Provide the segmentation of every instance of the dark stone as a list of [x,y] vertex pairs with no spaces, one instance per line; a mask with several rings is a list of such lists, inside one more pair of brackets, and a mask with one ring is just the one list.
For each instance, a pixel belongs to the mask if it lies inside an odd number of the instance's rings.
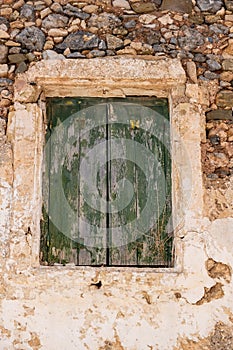
[[208,79],[208,80],[212,80],[219,79],[220,75],[219,77],[219,74],[213,73],[215,72],[207,71],[204,73],[204,77]]
[[106,37],[107,45],[108,49],[112,50],[119,49],[124,47],[124,41],[119,38],[113,35],[109,34],[107,34]]
[[157,9],[156,5],[154,3],[150,2],[145,3],[141,2],[134,2],[136,3],[131,3],[131,7],[135,12],[140,14],[144,13],[148,13],[153,11]]
[[177,51],[177,57],[181,59],[184,59],[189,58],[193,59],[193,56],[190,52],[183,50],[179,51]]
[[184,36],[179,38],[178,39],[179,44],[182,49],[189,51],[196,49],[199,45],[200,46],[204,44],[204,36],[198,31],[196,29],[192,29],[186,26],[185,26],[181,29],[183,30]]
[[10,26],[9,21],[4,17],[0,17],[0,25],[3,24],[5,24],[7,27],[8,29]]
[[19,53],[17,54],[12,54],[8,55],[8,60],[9,58],[10,63],[16,63],[18,64],[27,60],[26,55]]
[[107,57],[108,56],[115,56],[115,52],[112,50],[106,50]]
[[105,51],[97,50],[91,50],[90,53],[91,56],[94,57],[104,57],[105,55]]
[[32,53],[28,53],[27,55],[26,53],[26,56],[29,62],[35,61],[36,60],[36,56],[33,54]]
[[177,38],[173,37],[170,39],[170,44],[177,45],[177,42],[178,44]]
[[207,60],[206,59],[205,55],[198,53],[194,55],[194,61],[196,62],[203,63]]
[[200,9],[202,11],[206,12],[215,13],[222,8],[223,4],[224,5],[222,0],[196,0],[197,4],[197,5]]
[[214,120],[233,120],[232,110],[230,109],[216,109],[218,110],[213,110],[206,113],[206,119],[207,121]]
[[146,42],[147,43],[150,45],[158,44],[160,39],[160,33],[156,31],[152,30],[149,30],[146,34],[145,32]]
[[49,14],[42,22],[42,27],[43,27],[47,30],[51,29],[52,28],[62,28],[66,27],[67,24],[69,19],[67,19],[69,18],[60,14]]
[[217,106],[223,108],[232,108],[233,106],[233,91],[226,90],[222,90],[217,94],[216,101]]
[[107,48],[106,42],[103,40],[101,40],[98,47],[100,50],[106,50]]
[[23,5],[20,11],[20,17],[23,18],[27,19],[29,21],[33,21],[31,22],[35,21],[35,11],[33,6],[31,5],[26,4],[24,5]]
[[189,20],[191,23],[198,24],[203,24],[204,22],[204,16],[200,13],[194,13],[189,15]]
[[89,18],[90,16],[90,14],[88,14],[73,6],[69,4],[68,4],[64,6],[64,14],[66,14],[66,15],[78,18],[82,20],[85,20]]
[[8,48],[8,47],[4,45],[0,45],[0,64],[5,63],[7,62]]
[[226,8],[228,9],[226,10],[233,11],[233,1],[231,0],[224,0]]
[[74,53],[69,53],[71,54],[67,55],[67,58],[85,58],[87,57],[79,52],[72,52]]
[[167,45],[167,50],[169,51],[173,50],[172,51],[176,49],[176,45],[170,44]]
[[88,32],[81,31],[77,31],[77,32],[69,34],[62,43],[59,44],[55,47],[59,50],[64,50],[67,48],[74,51],[79,51],[89,49],[99,48],[98,47],[100,40],[95,34]]
[[155,44],[157,45],[153,45],[153,48],[154,52],[165,52],[165,49],[163,45],[161,45]]
[[21,47],[11,47],[9,50],[9,54],[14,54],[23,53],[21,51]]
[[147,28],[142,27],[136,31],[136,37],[142,42],[146,43],[150,45],[159,44],[160,42],[161,35],[159,31],[157,31]]
[[218,62],[218,63],[222,60],[222,56],[220,55],[212,54],[208,54],[206,55],[207,59],[212,60],[214,60]]
[[111,13],[103,13],[99,15],[93,14],[87,22],[89,27],[96,27],[100,29],[112,30],[121,24],[121,20],[118,17]]
[[227,27],[221,24],[212,24],[214,25],[210,25],[209,28],[210,32],[217,34],[228,34],[229,32],[229,27]]
[[216,174],[212,173],[210,174],[208,174],[207,177],[208,178],[212,180],[218,179],[218,176]]
[[167,10],[179,12],[184,13],[191,13],[192,11],[192,0],[163,0],[162,7],[161,5],[161,10]]
[[25,62],[21,62],[18,66],[15,72],[16,74],[25,72],[27,69],[28,68],[26,63]]
[[220,143],[220,137],[218,135],[214,135],[214,136],[209,137],[210,143],[213,145],[219,145]]
[[207,64],[210,71],[216,71],[221,69],[222,68],[221,63],[220,65],[217,61],[210,59],[206,61]]
[[221,178],[223,178],[230,175],[230,169],[227,167],[219,167],[221,168],[217,168],[215,171],[216,175],[217,175]]
[[131,20],[127,22],[126,22],[123,24],[126,29],[131,29],[135,27],[136,25],[136,21],[135,20]]
[[152,0],[151,2],[155,3],[158,7],[159,6],[162,4],[162,0]]
[[0,87],[5,87],[9,85],[13,85],[13,81],[10,79],[4,78],[0,78]]
[[177,52],[175,49],[174,51],[170,51],[169,55],[170,53],[170,57],[175,58],[177,57]]
[[42,51],[45,41],[45,34],[38,28],[33,26],[23,29],[16,37],[16,41],[22,44],[22,48],[23,47],[30,51]]

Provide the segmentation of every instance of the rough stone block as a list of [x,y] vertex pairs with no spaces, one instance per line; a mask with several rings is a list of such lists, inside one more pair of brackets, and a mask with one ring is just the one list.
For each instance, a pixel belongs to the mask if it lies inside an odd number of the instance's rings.
[[162,4],[161,10],[168,10],[180,12],[185,13],[191,13],[192,9],[192,1],[190,0],[182,0],[184,1],[176,0],[164,0]]
[[224,108],[228,107],[232,108],[233,106],[233,92],[228,90],[223,90],[217,94],[216,103],[218,107],[220,107]]
[[206,119],[207,121],[214,120],[233,120],[232,110],[220,109],[216,109],[218,110],[213,110],[206,113]]
[[227,59],[225,60],[224,60],[222,64],[223,70],[228,71],[233,71],[233,59]]
[[0,64],[0,77],[3,78],[7,77],[8,71],[8,65],[6,64]]

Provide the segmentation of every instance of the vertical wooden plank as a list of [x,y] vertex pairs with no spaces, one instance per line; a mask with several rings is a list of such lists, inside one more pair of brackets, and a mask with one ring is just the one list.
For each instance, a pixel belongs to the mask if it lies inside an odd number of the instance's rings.
[[[99,99],[89,99],[89,104],[93,106],[91,107],[83,109],[81,104],[81,111],[80,115],[83,121],[81,128],[80,145],[80,164],[83,160],[88,164],[87,171],[84,175],[91,183],[97,191],[94,193],[90,193],[90,188],[87,181],[87,186],[80,190],[79,197],[79,216],[80,220],[79,227],[79,233],[83,240],[83,244],[80,248],[79,255],[79,265],[102,265],[106,264],[106,212],[101,199],[106,200],[106,128],[105,118],[106,118],[106,104],[99,104]],[[93,202],[93,207],[87,200],[90,195]],[[83,225],[84,221],[88,223],[88,227]],[[84,102],[86,107],[88,107],[87,102]],[[102,161],[104,165],[100,165]],[[84,134],[81,132],[85,130]]]
[[[116,212],[111,214],[112,242],[112,247],[110,251],[111,258],[110,259],[112,265],[137,265],[137,256],[135,246],[137,243],[133,228],[131,224],[137,217],[136,177],[135,162],[135,153],[130,150],[127,144],[127,141],[131,141],[133,132],[130,128],[130,123],[132,108],[125,102],[114,102],[110,104],[109,113],[109,117],[111,141],[111,158],[118,154],[119,158],[111,160],[110,181],[110,197],[112,201],[112,207],[118,199],[119,204],[115,208]],[[129,204],[124,207],[121,209],[121,205],[124,201]],[[114,140],[118,141],[115,146]]]
[[[127,103],[123,102],[121,106],[113,103],[112,121],[122,122],[122,124],[112,124],[112,138],[121,138],[122,148],[126,147],[125,153],[127,158],[131,160],[118,160],[117,163],[111,162],[111,178],[112,182],[111,187],[112,195],[116,196],[114,191],[120,178],[126,178],[130,181],[134,189],[132,200],[130,205],[122,211],[112,216],[112,225],[121,225],[121,234],[128,243],[119,247],[113,247],[111,260],[113,265],[136,265],[140,266],[149,265],[149,266],[166,264],[169,258],[168,253],[171,249],[171,243],[168,248],[168,242],[166,228],[167,223],[171,213],[171,181],[170,183],[171,171],[169,161],[169,152],[163,144],[169,144],[170,130],[169,132],[169,125],[166,121],[167,116],[159,105],[160,112],[164,116],[161,117],[155,112],[158,107],[150,100],[140,101],[141,105],[136,104],[130,104],[136,100],[134,98],[127,99]],[[142,157],[146,163],[151,161],[147,158],[148,154],[144,148],[149,152],[159,161],[149,163],[145,174],[138,164],[138,157]],[[150,196],[151,205],[157,210],[157,221],[151,213],[150,210],[144,211],[147,201]],[[123,140],[129,140],[133,142],[134,146],[134,151],[127,149],[127,144]],[[147,225],[152,228],[145,231]],[[153,108],[144,108],[143,105],[149,106]],[[145,147],[137,147],[139,144]],[[134,236],[134,232],[139,232]]]
[[50,142],[50,137],[55,127],[57,127],[61,122],[65,120],[65,105],[63,100],[61,110],[59,103],[60,102],[49,104],[48,115],[49,113],[48,128],[46,137],[47,145],[47,149],[45,162],[47,163],[47,168],[44,174],[43,179],[44,188],[42,189],[48,193],[43,197],[49,202],[45,203],[46,211],[44,209],[43,218],[44,222],[47,222],[48,232],[47,232],[45,244],[47,253],[45,259],[46,263],[51,264],[58,263],[65,264],[71,262],[75,263],[75,258],[72,253],[72,240],[61,232],[57,227],[63,219],[61,215],[58,214],[56,220],[56,226],[53,221],[49,216],[51,206],[52,204],[54,209],[59,213],[63,212],[61,206],[62,202],[61,193],[56,191],[56,183],[53,179],[53,175],[56,170],[56,164],[59,157],[60,147],[59,142],[63,143],[66,138],[65,131],[59,135],[61,139],[54,142]]
[[[91,208],[84,198],[89,194],[80,191],[80,165],[82,161],[88,158],[88,154],[91,149],[95,156],[95,147],[106,139],[105,130],[105,106],[90,107],[98,104],[99,99],[74,99],[69,98],[63,99],[57,98],[50,101],[48,110],[50,119],[49,123],[53,130],[64,122],[67,124],[67,120],[75,113],[75,118],[71,119],[71,125],[63,130],[59,132],[59,139],[52,142],[50,148],[51,160],[45,160],[50,163],[48,173],[44,175],[43,183],[48,193],[47,198],[53,197],[53,211],[61,214],[56,217],[56,225],[54,225],[53,220],[49,219],[48,213],[44,212],[43,217],[41,244],[41,255],[42,261],[52,264],[56,262],[59,263],[73,263],[83,265],[104,265],[106,260],[105,233],[106,219],[106,214],[101,212],[102,208],[98,207],[99,203],[96,203],[96,209]],[[67,148],[69,150],[66,155],[62,171],[62,184],[66,198],[72,210],[76,213],[74,226],[76,227],[76,231],[69,235],[65,235],[56,228],[62,226],[62,221],[66,220],[62,214],[62,196],[58,190],[54,178],[54,174],[57,170],[57,163],[60,158],[59,152],[66,152]],[[106,181],[103,167],[99,170],[97,186],[100,194],[106,197]],[[47,141],[49,142],[49,133],[46,134]],[[52,207],[47,202],[47,208]],[[106,158],[102,161],[106,164]],[[67,146],[66,142],[72,143]],[[73,223],[69,223],[70,228]],[[63,149],[60,144],[64,145]]]

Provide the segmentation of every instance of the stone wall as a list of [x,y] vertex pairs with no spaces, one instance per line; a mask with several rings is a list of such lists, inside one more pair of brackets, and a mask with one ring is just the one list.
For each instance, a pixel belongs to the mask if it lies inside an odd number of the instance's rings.
[[[123,350],[233,349],[232,327],[233,319],[232,273],[233,155],[233,1],[227,0],[162,0],[145,1],[125,0],[80,1],[52,0],[25,1],[0,0],[0,162],[1,166],[0,189],[0,260],[1,278],[0,293],[1,299],[0,349],[64,349]],[[156,95],[170,98],[172,126],[179,136],[189,158],[187,163],[178,139],[174,139],[174,158],[177,168],[174,174],[174,205],[178,218],[175,235],[176,253],[176,269],[155,271],[146,269],[122,269],[59,267],[40,267],[38,257],[40,211],[41,207],[40,172],[43,143],[45,96],[76,96],[81,94],[96,96]],[[91,284],[101,280],[103,286],[99,289]]]

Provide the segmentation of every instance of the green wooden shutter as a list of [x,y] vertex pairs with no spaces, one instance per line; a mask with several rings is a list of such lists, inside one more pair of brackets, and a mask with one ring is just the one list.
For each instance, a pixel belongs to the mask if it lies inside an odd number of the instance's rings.
[[[42,209],[41,234],[41,250],[40,255],[42,264],[67,263],[74,263],[78,265],[137,266],[171,266],[173,261],[172,256],[172,229],[170,135],[168,107],[167,100],[147,97],[131,97],[126,99],[116,98],[107,99],[95,98],[51,98],[47,100],[48,127],[46,137],[45,169],[43,179],[44,204]],[[58,190],[58,176],[55,176],[60,164],[61,169],[61,182],[66,200],[69,204],[72,214],[67,213],[64,203],[64,199]],[[88,183],[94,184],[96,192],[92,191]],[[58,137],[55,133],[59,129]]]

